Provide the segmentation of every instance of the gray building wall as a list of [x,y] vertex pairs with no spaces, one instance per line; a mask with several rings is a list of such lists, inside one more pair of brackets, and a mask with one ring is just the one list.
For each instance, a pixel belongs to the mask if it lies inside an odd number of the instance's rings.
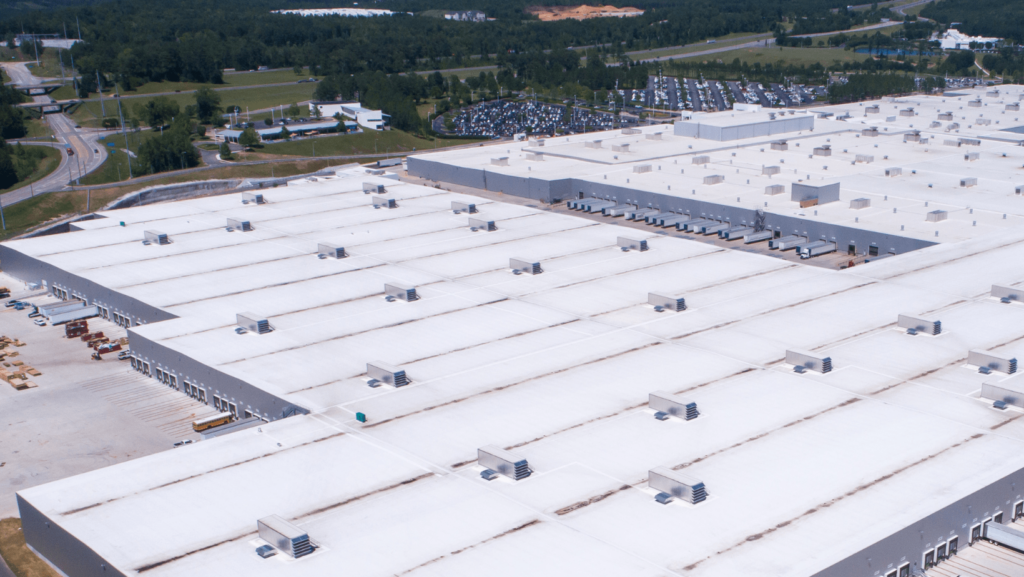
[[786,116],[780,116],[774,120],[765,120],[733,126],[718,126],[701,123],[699,119],[693,120],[679,120],[674,125],[674,135],[694,137],[706,140],[721,141],[729,141],[747,138],[762,137],[813,129],[814,117],[810,115]]
[[824,204],[839,201],[840,197],[840,183],[837,182],[829,184],[817,186],[800,183],[792,183],[791,188],[791,201],[796,202],[818,198],[818,204]]
[[16,494],[24,538],[31,548],[70,577],[125,577],[127,576],[65,530],[58,524],[53,522],[20,496]]

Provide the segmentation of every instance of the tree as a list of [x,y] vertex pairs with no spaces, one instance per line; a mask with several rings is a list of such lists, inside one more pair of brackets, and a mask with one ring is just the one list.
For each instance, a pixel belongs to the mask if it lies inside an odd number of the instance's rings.
[[232,160],[233,158],[231,150],[229,145],[227,141],[225,141],[221,144],[219,153],[222,160]]
[[257,132],[252,128],[246,128],[238,138],[238,143],[244,147],[251,147],[259,144],[260,138]]
[[163,134],[144,141],[138,148],[138,164],[142,172],[150,171],[154,173],[196,166],[199,164],[199,154],[191,142],[191,120],[186,118],[177,118]]
[[265,118],[264,121],[265,125],[270,126],[274,125],[273,124],[273,120],[270,118]]
[[206,126],[202,125],[197,125],[195,128],[196,134],[201,138],[205,138],[206,136],[207,130]]
[[196,106],[196,113],[200,122],[204,124],[210,124],[221,114],[222,110],[220,106],[221,100],[220,95],[209,87],[204,87],[197,90],[195,94]]
[[179,115],[180,111],[178,103],[165,96],[159,96],[143,104],[137,105],[135,108],[136,115],[142,119],[148,126],[155,127],[162,126],[171,121],[171,119]]
[[291,136],[291,132],[288,130],[286,126],[282,126],[281,132],[280,134],[282,139],[287,139]]
[[12,160],[5,145],[0,148],[0,190],[8,188],[16,184],[19,180]]
[[299,117],[301,114],[301,110],[296,103],[293,103],[288,107],[287,112],[288,116],[291,118]]

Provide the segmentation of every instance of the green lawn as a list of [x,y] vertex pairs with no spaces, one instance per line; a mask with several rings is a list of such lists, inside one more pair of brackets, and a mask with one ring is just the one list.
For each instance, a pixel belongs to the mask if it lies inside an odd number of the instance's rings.
[[784,60],[786,64],[802,65],[809,65],[819,62],[827,66],[837,62],[845,62],[862,61],[869,56],[837,48],[819,48],[785,47],[772,46],[764,48],[750,48],[734,50],[703,56],[683,58],[687,60],[707,61],[720,60],[727,63],[737,58],[750,64],[759,62],[763,65],[770,63],[774,64]]
[[[360,134],[350,134],[299,140],[265,145],[260,152],[266,154],[292,156],[314,156],[314,148],[317,156],[335,156],[368,154],[393,155],[407,153],[417,150],[429,150],[435,147],[435,141],[420,138],[398,130],[382,131],[367,130]],[[469,144],[483,140],[444,139],[438,138],[436,142],[436,148]]]
[[[224,74],[224,84],[218,84],[187,82],[149,82],[136,87],[131,90],[121,90],[122,97],[136,96],[179,91],[183,92],[196,90],[202,87],[208,87],[216,90],[233,87],[240,87],[293,82],[311,77],[308,68],[305,68],[302,75],[296,75],[292,69],[257,72],[229,72]],[[89,98],[97,98],[96,94],[92,93]],[[315,83],[308,83],[313,85],[315,88]]]
[[26,137],[27,138],[49,137],[51,133],[49,126],[45,120],[39,119],[32,119],[26,115],[25,120],[25,125],[28,130]]
[[[42,148],[47,156],[40,160],[36,169],[27,179],[20,181],[10,188],[0,189],[0,193],[6,193],[26,186],[52,173],[60,164],[61,156],[59,150],[46,146],[41,146],[37,148]],[[34,145],[24,145],[28,147]]]
[[77,99],[78,97],[71,82],[49,94],[50,96],[56,100],[64,100]]
[[739,44],[743,44],[757,40],[761,40],[772,37],[771,33],[765,34],[753,35],[749,33],[734,33],[716,39],[714,43],[693,44],[682,47],[659,49],[627,53],[631,58],[643,60],[660,57],[680,55]]
[[[106,147],[107,152],[116,151],[109,155],[101,166],[81,179],[81,185],[93,185],[117,182],[129,179],[128,156],[125,152],[125,137],[120,134],[107,136],[99,141],[100,145]],[[159,135],[158,131],[145,130],[133,133],[127,132],[127,140],[133,153],[137,154],[139,145],[143,142]],[[107,143],[115,143],[113,147],[108,146]]]

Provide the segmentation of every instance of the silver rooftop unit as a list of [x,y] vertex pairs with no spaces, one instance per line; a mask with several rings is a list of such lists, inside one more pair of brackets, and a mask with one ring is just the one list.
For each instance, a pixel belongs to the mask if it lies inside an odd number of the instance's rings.
[[265,202],[264,198],[262,193],[242,192],[242,200],[243,204],[264,204]]
[[528,461],[510,452],[493,445],[489,445],[478,449],[478,455],[477,460],[480,465],[486,468],[517,481],[524,479],[530,476],[532,472],[528,464]]
[[645,137],[646,140],[663,140],[663,134],[665,133],[657,132],[659,133],[646,134]]
[[620,143],[616,144],[612,144],[612,150],[615,152],[629,152],[629,148],[630,144],[628,143]]
[[874,162],[874,155],[859,154],[855,156],[855,162],[860,163],[870,163]]
[[240,219],[228,218],[226,220],[228,229],[236,230],[246,232],[254,230],[249,221]]
[[951,121],[953,120],[953,116],[952,112],[947,112],[945,113],[940,113],[938,116],[938,120],[943,121]]
[[885,176],[890,177],[900,176],[902,173],[902,168],[898,167],[891,167],[885,169]]
[[960,186],[965,188],[977,186],[979,180],[975,177],[965,177],[960,180]]
[[393,283],[385,283],[384,290],[386,296],[409,302],[415,301],[419,299],[416,288],[401,284]]
[[877,127],[871,127],[862,130],[861,133],[864,136],[872,137],[876,137],[880,134]]
[[832,152],[830,145],[823,145],[818,147],[813,148],[813,155],[818,156],[831,156]]
[[317,250],[319,255],[325,255],[326,257],[338,259],[344,258],[348,256],[343,247],[327,243],[318,243],[318,247]]
[[1008,374],[1013,374],[1017,372],[1017,359],[997,355],[987,351],[970,350],[967,362],[970,365],[978,366],[981,372],[999,371]]
[[393,198],[378,196],[375,195],[371,197],[372,205],[376,208],[380,207],[390,209],[397,208],[398,206],[396,200]]
[[593,149],[602,149],[602,140],[594,140],[585,142],[585,147]]
[[1023,383],[1011,379],[1006,381],[998,383],[983,383],[981,393],[982,398],[994,401],[1002,401],[1007,404],[1015,406],[1020,408],[1024,408],[1024,391],[1021,386]]
[[265,334],[274,330],[267,319],[250,312],[236,313],[236,322],[238,326],[256,334]]
[[806,370],[810,370],[824,374],[832,371],[832,361],[830,357],[817,354],[811,352],[796,350],[787,350],[786,355],[785,362],[796,367],[801,367]]
[[865,108],[865,114],[873,114],[880,113],[880,107],[877,105],[872,105]]
[[525,160],[529,161],[540,162],[545,161],[544,153],[539,151],[535,151],[525,150]]
[[476,208],[475,204],[458,201],[451,201],[451,208],[454,213],[457,214],[464,212],[470,214],[478,212]]
[[486,220],[474,218],[468,218],[468,224],[471,229],[481,230],[486,231],[493,231],[498,230],[493,220]]
[[996,285],[992,285],[991,290],[991,296],[999,299],[1005,302],[1014,301],[1020,301],[1024,300],[1024,290],[1011,287],[1007,287]]
[[941,321],[936,321],[900,314],[898,317],[898,327],[903,328],[916,333],[921,333],[933,335],[940,335],[942,330]]
[[980,107],[983,105],[982,104],[981,100],[974,100],[968,102],[968,106],[971,107]]
[[781,167],[777,166],[762,166],[762,175],[769,175],[769,176],[781,173]]
[[870,207],[871,202],[869,198],[859,198],[851,200],[850,205],[850,209],[862,209]]
[[[908,133],[904,135],[904,142],[920,142],[921,138],[920,131],[915,131]],[[939,123],[933,122],[933,128],[939,126]]]
[[965,145],[976,146],[982,145],[980,139],[964,138],[962,137],[957,139],[961,144]]
[[908,108],[899,111],[899,116],[904,117],[912,117],[915,115],[914,110],[913,108]]
[[771,141],[770,146],[771,150],[780,151],[784,151],[788,150],[788,145],[787,141]]
[[502,157],[492,158],[490,160],[491,165],[498,166],[509,166],[509,159],[506,155],[506,157]]
[[153,243],[161,245],[169,244],[171,242],[166,233],[150,230],[148,231],[144,231],[144,241],[147,243]]
[[817,199],[819,205],[840,200],[840,183],[836,182],[828,184],[818,185],[812,185],[795,182],[791,184],[791,200],[794,202],[800,202]]
[[632,173],[643,173],[652,172],[653,169],[651,164],[643,164],[639,165],[633,166]]
[[707,495],[704,483],[692,476],[664,467],[658,467],[649,471],[648,485],[651,488],[670,495],[691,504],[697,504],[706,500]]
[[711,162],[710,156],[706,155],[699,155],[701,156],[696,156],[692,158],[692,164],[707,164]]
[[637,135],[642,133],[642,131],[638,129],[632,128],[625,128],[620,131],[624,135]]
[[710,176],[705,176],[703,180],[703,184],[708,185],[714,185],[719,184],[724,181],[724,175],[708,175]]
[[651,292],[648,296],[648,304],[656,307],[660,306],[667,310],[678,312],[686,310],[685,298],[682,296],[675,296],[662,293],[657,293]]
[[1010,104],[1006,104],[1005,109],[1007,111],[1020,111],[1020,104],[1018,103],[1012,103]]
[[782,184],[775,184],[766,186],[764,195],[773,195],[784,194],[785,190],[785,186]]
[[948,212],[941,210],[937,210],[926,213],[926,222],[940,222],[946,220],[948,217]]
[[543,272],[539,262],[532,262],[525,259],[513,258],[509,258],[509,268],[513,270],[523,272],[534,275],[539,274]]
[[964,161],[971,162],[976,161],[980,159],[980,153],[976,152],[969,152],[964,155]]
[[697,418],[700,414],[697,408],[697,403],[689,399],[682,398],[665,391],[656,391],[649,394],[649,407],[657,412],[666,414],[686,420],[691,420]]
[[404,370],[379,361],[367,363],[367,375],[372,379],[396,387],[401,387],[406,385],[410,382]]
[[625,237],[617,237],[617,246],[631,250],[644,251],[648,250],[648,244],[646,239],[638,240],[632,239]]
[[277,515],[273,515],[257,520],[259,537],[280,551],[294,558],[298,558],[312,553],[314,549],[310,542],[308,534],[298,527]]
[[377,184],[369,182],[362,182],[362,189],[364,194],[386,194],[385,186],[382,184]]

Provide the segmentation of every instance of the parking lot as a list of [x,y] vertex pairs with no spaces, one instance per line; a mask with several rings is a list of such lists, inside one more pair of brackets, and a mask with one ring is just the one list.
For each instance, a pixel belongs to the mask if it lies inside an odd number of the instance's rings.
[[[25,311],[0,306],[0,334],[24,342],[23,346],[8,345],[3,351],[12,371],[14,362],[33,367],[41,374],[29,378],[38,386],[18,391],[6,382],[0,381],[0,512],[0,519],[18,515],[14,492],[30,487],[153,453],[172,449],[174,442],[186,439],[198,440],[200,436],[191,432],[191,420],[215,414],[214,410],[133,371],[128,361],[117,361],[117,353],[105,354],[100,362],[91,359],[91,350],[79,339],[65,339],[63,326],[36,326]],[[0,284],[13,289],[12,298],[40,304],[57,301],[50,296],[25,297],[30,293],[21,282],[0,273]],[[126,335],[126,330],[102,319],[89,319],[90,331],[101,331],[112,340]]]
[[460,111],[453,119],[455,129],[451,133],[461,135],[509,137],[519,134],[571,134],[611,129],[631,125],[624,119],[620,119],[610,114],[594,113],[582,108],[574,108],[566,119],[566,106],[534,101],[517,102],[500,100],[480,104]]

